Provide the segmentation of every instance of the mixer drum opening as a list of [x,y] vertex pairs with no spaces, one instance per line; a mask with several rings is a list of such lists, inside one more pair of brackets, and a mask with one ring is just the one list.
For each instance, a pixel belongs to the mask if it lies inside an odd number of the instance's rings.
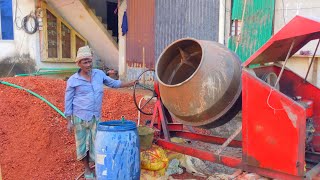
[[157,69],[159,74],[159,78],[160,78],[162,82],[168,85],[175,85],[180,83],[190,78],[197,69],[200,63],[202,56],[202,50],[200,45],[196,41],[190,40],[187,40],[178,42],[167,49],[161,57],[160,62]]
[[236,54],[217,42],[192,39],[190,38],[184,38],[174,42],[167,47],[160,56],[156,65],[156,75],[159,82],[159,87],[161,99],[163,103],[175,119],[179,120],[184,124],[194,126],[200,126],[206,128],[210,128],[219,126],[231,120],[241,109],[241,62]]

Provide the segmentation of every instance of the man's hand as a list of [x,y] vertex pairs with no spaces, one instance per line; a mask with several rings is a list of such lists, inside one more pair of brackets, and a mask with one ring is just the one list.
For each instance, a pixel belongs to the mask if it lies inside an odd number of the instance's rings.
[[126,82],[127,83],[122,82],[120,87],[122,88],[125,87],[129,87],[134,86],[135,83],[139,83],[139,81],[137,80],[132,80],[134,81]]
[[72,116],[68,116],[67,118],[66,116],[67,122],[67,129],[69,134],[71,134],[73,130],[74,126],[72,120]]
[[134,83],[139,83],[139,80],[134,80],[130,82],[130,86],[134,86],[136,84]]

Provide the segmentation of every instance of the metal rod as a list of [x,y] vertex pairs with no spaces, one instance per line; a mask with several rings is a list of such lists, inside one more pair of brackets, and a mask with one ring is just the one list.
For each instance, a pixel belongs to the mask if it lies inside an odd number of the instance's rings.
[[[207,143],[216,144],[221,145],[227,141],[227,138],[217,137],[215,136],[205,135],[194,133],[183,131],[172,131],[169,125],[169,129],[172,133],[172,136],[177,137],[178,137],[191,140],[204,142]],[[242,147],[242,143],[241,141],[233,140],[231,142],[230,140],[229,146],[232,147],[240,148]],[[167,124],[170,125],[172,124]],[[179,128],[178,126],[177,128]]]
[[308,76],[309,72],[314,61],[314,58],[318,49],[320,42],[320,38],[318,42],[315,50],[312,58],[309,66],[308,69],[307,73],[304,79],[304,81],[305,83]]
[[165,115],[164,108],[162,102],[159,100],[156,105],[157,106],[160,119],[161,127],[162,127],[162,131],[164,135],[166,141],[170,142],[171,140],[170,141],[170,136],[167,124],[167,117]]
[[217,155],[221,155],[220,154],[225,148],[226,147],[227,147],[234,138],[240,133],[242,129],[242,125],[240,125],[236,131],[222,144],[216,152]]
[[162,139],[158,139],[156,142],[158,145],[166,149],[170,150],[184,154],[195,157],[200,159],[205,160],[212,162],[217,163],[228,166],[234,168],[239,168],[241,165],[242,159],[237,157],[222,155],[217,155],[210,151],[203,150],[196,148],[190,146],[185,144],[181,144],[165,141],[167,140]]
[[291,53],[293,47],[295,43],[295,41],[294,39],[290,47],[289,52],[288,52],[284,63],[281,70],[277,80],[274,86],[275,88],[277,86],[283,73],[285,66],[288,60]]

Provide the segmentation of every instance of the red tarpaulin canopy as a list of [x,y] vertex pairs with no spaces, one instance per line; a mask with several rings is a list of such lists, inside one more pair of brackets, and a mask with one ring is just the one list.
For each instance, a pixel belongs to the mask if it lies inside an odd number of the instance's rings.
[[295,39],[295,43],[291,52],[290,57],[310,41],[316,39],[320,39],[320,19],[310,18],[300,16],[296,16],[277,33],[273,36],[257,51],[247,60],[243,64],[244,68],[245,67],[252,64],[258,64],[272,62],[280,61],[284,61],[286,57],[292,43]]

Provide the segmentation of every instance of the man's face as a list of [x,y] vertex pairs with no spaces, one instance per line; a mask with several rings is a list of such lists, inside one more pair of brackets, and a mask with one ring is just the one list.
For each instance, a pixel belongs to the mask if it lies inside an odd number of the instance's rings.
[[78,65],[81,69],[83,72],[87,73],[91,72],[92,68],[92,59],[90,58],[86,58],[81,60],[80,61],[78,64]]

